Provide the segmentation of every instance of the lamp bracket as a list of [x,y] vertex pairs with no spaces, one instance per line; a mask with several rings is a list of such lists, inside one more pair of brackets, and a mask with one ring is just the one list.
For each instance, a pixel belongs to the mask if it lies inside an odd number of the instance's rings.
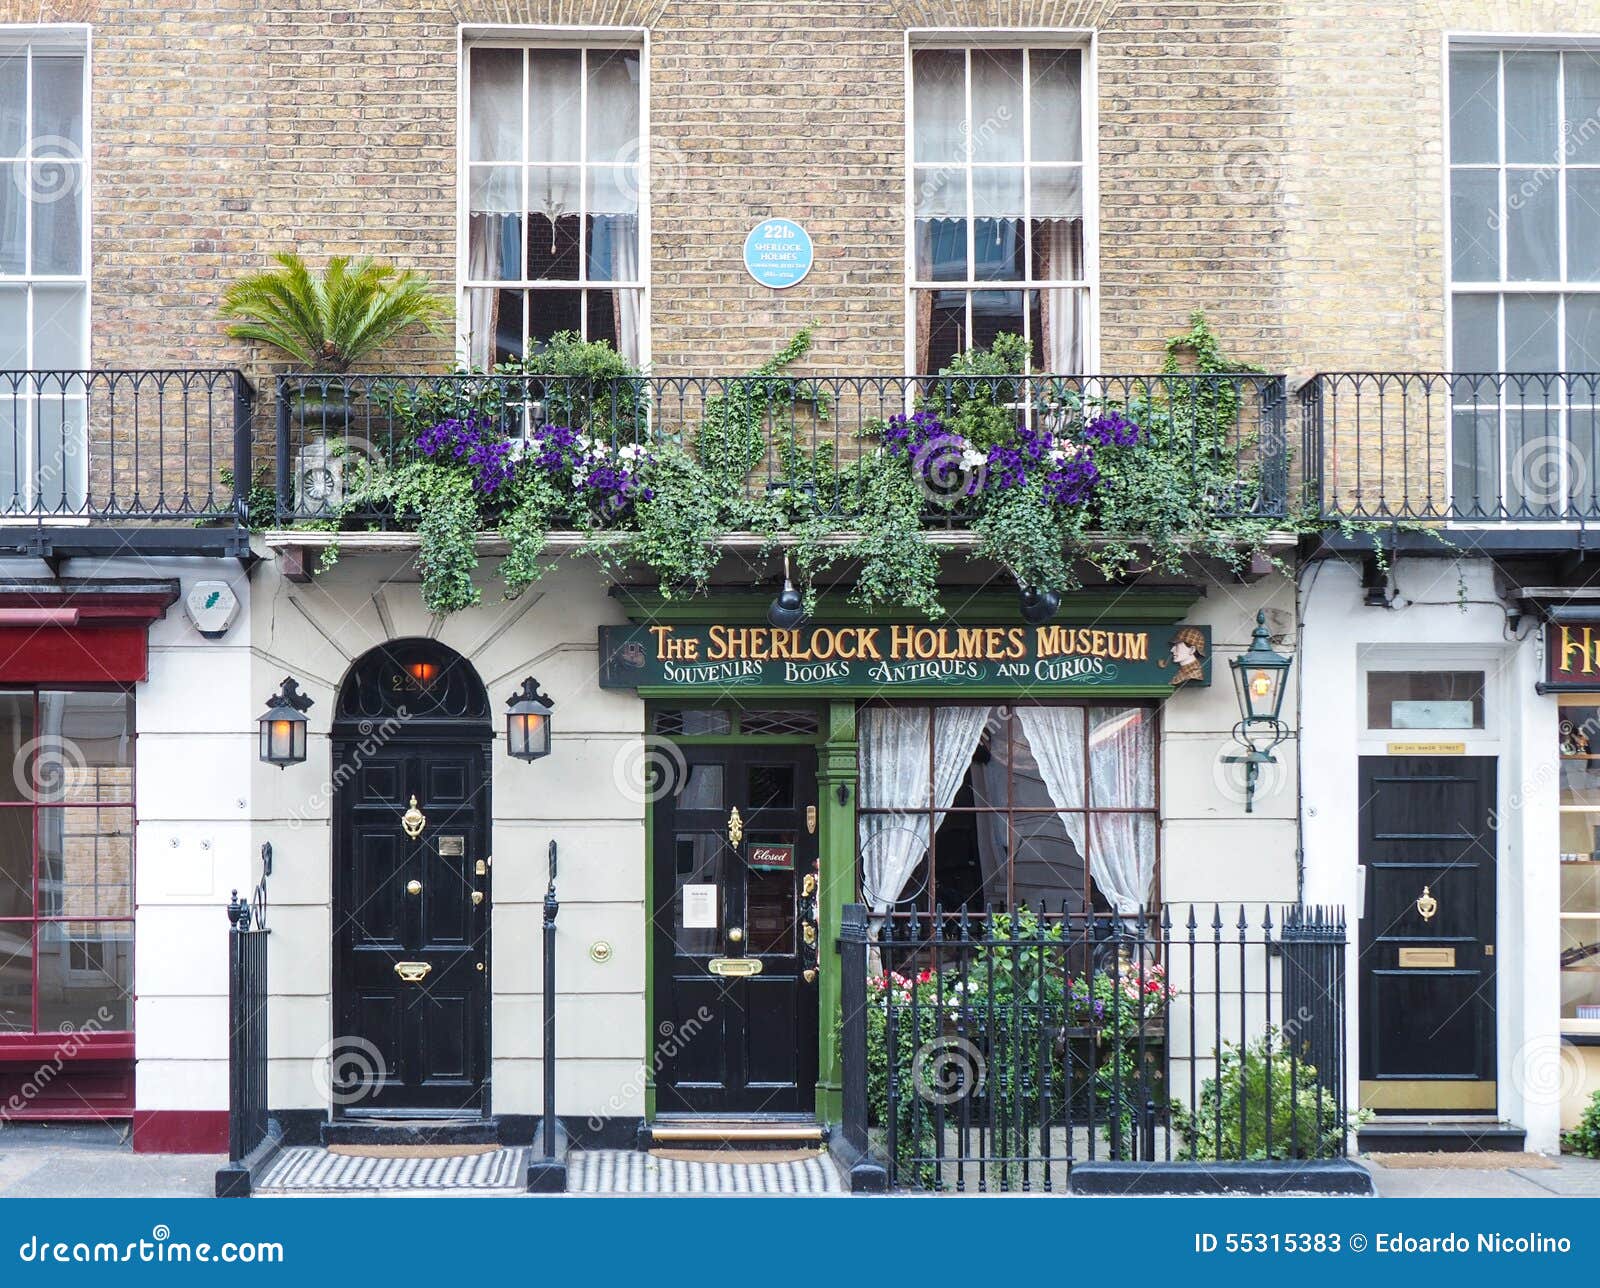
[[286,676],[281,683],[279,691],[268,698],[267,705],[269,709],[280,708],[288,708],[304,713],[314,704],[314,700],[308,695],[301,692],[298,683],[294,678]]

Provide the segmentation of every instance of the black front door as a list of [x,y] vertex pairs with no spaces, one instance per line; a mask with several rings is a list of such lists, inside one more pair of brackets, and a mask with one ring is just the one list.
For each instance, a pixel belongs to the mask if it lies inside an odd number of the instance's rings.
[[1366,870],[1366,900],[1361,929],[1360,1022],[1361,1105],[1376,1111],[1426,1113],[1492,1112],[1496,1107],[1495,975],[1496,851],[1493,824],[1497,763],[1490,757],[1374,756],[1360,759],[1359,861]]
[[[483,1113],[487,1049],[488,952],[488,825],[485,752],[477,746],[432,744],[381,751],[360,760],[354,779],[341,788],[335,930],[336,1029],[351,1054],[334,1062],[334,1104],[348,1112]],[[414,838],[406,830],[412,797],[423,820]]]
[[654,807],[655,1016],[660,1067],[657,1079],[657,1109],[666,1113],[807,1113],[813,1109],[817,1066],[817,984],[804,976],[817,957],[806,940],[816,929],[804,917],[806,881],[816,859],[815,749],[750,745],[738,747],[685,746],[686,768],[674,790]]

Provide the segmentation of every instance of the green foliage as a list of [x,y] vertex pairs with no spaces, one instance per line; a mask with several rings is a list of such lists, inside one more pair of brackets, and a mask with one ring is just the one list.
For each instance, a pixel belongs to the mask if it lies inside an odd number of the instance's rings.
[[332,257],[320,275],[314,274],[300,256],[286,252],[273,256],[279,268],[251,273],[239,279],[225,293],[220,314],[235,321],[226,330],[231,338],[272,345],[309,370],[342,372],[411,327],[420,325],[435,335],[444,334],[444,322],[453,314],[449,302],[433,293],[425,274],[403,271],[370,258]]
[[1591,1097],[1576,1127],[1562,1134],[1561,1146],[1564,1152],[1592,1158],[1600,1158],[1600,1091],[1596,1091]]
[[[262,466],[255,473],[245,501],[244,525],[249,531],[258,532],[267,530],[273,526],[276,520],[277,496],[270,467]],[[236,475],[231,468],[224,467],[219,470],[219,478],[222,488],[229,492],[235,487]]]
[[1291,1041],[1274,1028],[1245,1047],[1225,1042],[1218,1057],[1219,1073],[1202,1084],[1198,1105],[1191,1115],[1174,1103],[1173,1124],[1184,1140],[1183,1158],[1193,1160],[1250,1160],[1329,1157],[1338,1154],[1349,1125],[1335,1098],[1319,1083],[1317,1070],[1305,1060],[1303,1051],[1292,1058],[1286,1044]]
[[800,450],[790,415],[797,404],[811,404],[822,418],[826,416],[826,402],[817,389],[806,382],[782,375],[785,369],[805,356],[812,346],[814,327],[809,325],[801,329],[779,352],[748,375],[729,382],[722,393],[708,398],[694,443],[695,457],[713,487],[726,494],[741,492],[750,473],[764,460],[768,447],[766,428],[767,418],[783,419],[778,432],[791,461]]
[[[466,532],[498,532],[510,550],[500,569],[507,593],[514,596],[549,569],[548,536],[557,527],[585,532],[582,550],[610,570],[647,566],[670,597],[697,593],[708,584],[728,532],[755,532],[767,557],[784,550],[810,610],[826,573],[847,579],[853,603],[939,617],[940,554],[926,533],[930,510],[975,533],[974,559],[1000,565],[1021,585],[1068,594],[1091,569],[1111,580],[1138,571],[1177,572],[1197,553],[1237,568],[1262,551],[1275,528],[1295,525],[1252,515],[1261,488],[1245,395],[1237,379],[1195,380],[1176,374],[1181,358],[1201,376],[1227,377],[1254,370],[1229,359],[1198,312],[1187,331],[1168,342],[1167,373],[1117,390],[1120,399],[1085,394],[1080,384],[1024,385],[1028,353],[1020,337],[1001,335],[990,346],[961,353],[920,392],[918,406],[979,452],[1020,449],[1025,418],[1071,444],[1089,423],[1114,415],[1137,426],[1138,434],[1094,445],[1099,483],[1081,503],[1049,502],[1042,470],[1030,469],[1021,485],[935,493],[907,458],[878,441],[885,425],[866,426],[859,451],[808,446],[833,409],[822,389],[787,370],[811,350],[810,326],[747,376],[730,380],[706,401],[697,426],[664,424],[642,375],[608,345],[564,332],[524,360],[495,368],[496,380],[379,381],[372,398],[385,411],[391,439],[347,460],[345,513],[334,517],[334,528],[366,509],[421,528],[425,596],[436,613],[477,602],[475,549]],[[536,425],[571,425],[600,442],[648,444],[647,484],[629,504],[605,510],[563,479],[524,464],[490,494],[474,489],[465,463],[420,455],[417,434],[444,421],[472,417],[492,434],[514,436],[536,403]],[[754,494],[751,485],[770,469],[775,481]]]

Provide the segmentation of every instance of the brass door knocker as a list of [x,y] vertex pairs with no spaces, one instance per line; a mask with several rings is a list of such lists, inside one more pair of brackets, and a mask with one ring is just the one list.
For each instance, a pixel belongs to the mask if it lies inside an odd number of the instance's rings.
[[1437,899],[1432,896],[1429,885],[1425,885],[1423,893],[1416,901],[1415,905],[1418,912],[1425,922],[1431,920],[1437,912],[1439,907]]
[[744,823],[736,806],[730,812],[727,825],[727,835],[730,846],[738,847],[742,842],[744,831]]
[[417,796],[411,795],[409,807],[401,817],[401,825],[404,832],[409,838],[415,840],[421,835],[426,825],[426,816],[418,807]]

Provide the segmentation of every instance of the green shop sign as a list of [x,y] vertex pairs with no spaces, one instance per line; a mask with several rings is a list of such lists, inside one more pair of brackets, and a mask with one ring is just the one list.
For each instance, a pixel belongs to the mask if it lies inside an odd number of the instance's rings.
[[1211,670],[1210,627],[1154,624],[1108,625],[1091,625],[808,624],[792,630],[745,624],[641,624],[600,628],[601,687],[697,695],[746,690],[780,691],[800,688],[870,691],[925,689],[972,689],[992,693],[1060,693],[1100,690],[1157,695],[1187,684],[1209,685]]

